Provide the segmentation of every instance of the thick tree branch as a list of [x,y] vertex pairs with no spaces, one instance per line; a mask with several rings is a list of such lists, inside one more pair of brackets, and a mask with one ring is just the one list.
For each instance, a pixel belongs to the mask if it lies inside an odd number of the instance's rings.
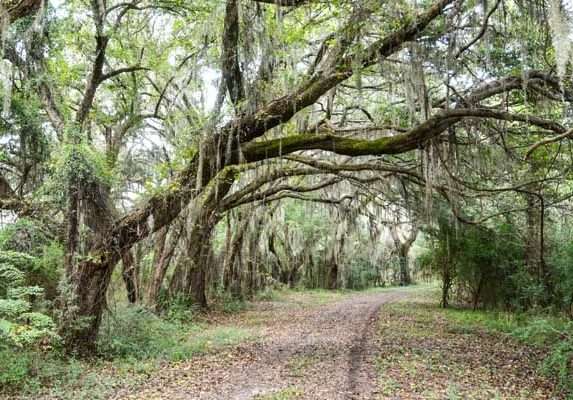
[[484,19],[483,23],[480,30],[476,36],[467,44],[458,51],[454,56],[454,58],[458,58],[460,55],[471,47],[477,42],[481,39],[487,30],[490,18],[500,5],[501,0],[497,0],[492,8],[487,14]]
[[281,196],[287,194],[300,193],[304,193],[319,190],[335,184],[341,181],[340,177],[327,180],[317,183],[318,184],[304,186],[292,184],[291,185],[285,184],[276,186],[260,192],[251,193],[247,196],[233,202],[225,202],[224,207],[226,211],[240,206],[246,204],[258,201],[266,202],[269,201],[277,200],[277,196]]
[[537,142],[530,147],[527,152],[525,156],[525,160],[529,159],[532,154],[538,149],[543,146],[560,141],[565,139],[570,138],[573,136],[573,129],[570,129],[565,132],[559,135],[546,139]]
[[9,20],[12,22],[35,13],[39,10],[43,0],[1,0],[2,13],[6,12],[9,17]]
[[224,27],[222,45],[222,65],[223,79],[227,87],[231,101],[237,110],[245,98],[243,78],[239,63],[238,47],[239,33],[239,19],[238,0],[227,0],[225,14]]
[[332,199],[316,197],[310,197],[294,192],[284,192],[267,198],[264,200],[265,204],[287,198],[295,199],[308,202],[313,202],[320,203],[324,204],[337,205],[341,203],[346,200],[353,200],[353,196],[347,195],[337,199]]
[[[514,90],[521,90],[537,83],[541,82],[549,86],[558,97],[570,102],[573,101],[573,93],[562,86],[558,78],[542,71],[535,70],[529,71],[519,75],[507,77],[486,83],[476,89],[472,89],[470,94],[465,98],[458,94],[455,100],[460,106],[469,106],[478,104],[482,101],[493,97],[499,94],[508,93]],[[442,108],[446,107],[446,99],[441,99],[432,106],[435,108]]]
[[338,154],[351,156],[397,154],[416,149],[422,147],[426,141],[439,135],[453,125],[465,118],[476,118],[493,119],[518,122],[522,122],[561,134],[566,131],[564,127],[554,122],[529,115],[514,114],[487,109],[457,109],[438,113],[408,132],[399,135],[370,140],[351,139],[337,136],[333,134],[312,134],[298,135],[265,141],[247,143],[242,148],[243,155],[249,161],[254,161],[286,155],[298,150],[321,150],[330,151]]
[[393,165],[378,163],[353,163],[337,164],[323,161],[309,157],[298,155],[291,155],[285,158],[289,160],[305,164],[324,171],[330,171],[334,173],[342,171],[352,172],[367,171],[371,171],[386,172],[392,174],[397,174],[408,175],[422,179],[422,176],[413,169],[409,168],[400,167]]
[[[299,111],[313,104],[323,95],[337,85],[351,77],[355,69],[356,54],[348,54],[338,64],[327,70],[319,70],[305,82],[289,94],[273,101],[262,107],[255,112],[234,121],[224,129],[227,135],[238,134],[241,143],[245,143],[261,136],[269,130],[289,120]],[[366,68],[377,63],[400,50],[406,42],[412,40],[436,18],[443,13],[445,7],[455,0],[440,0],[418,16],[414,22],[407,24],[388,35],[376,41],[363,52],[365,55],[362,59],[362,67]]]
[[104,29],[106,14],[106,10],[104,0],[91,0],[92,9],[96,32],[96,37],[95,58],[89,80],[83,95],[81,103],[76,115],[76,122],[81,126],[85,121],[93,104],[94,97],[103,77],[103,69],[105,61],[107,45],[109,41],[109,37],[105,34]]
[[[60,109],[53,94],[52,88],[49,82],[44,78],[41,79],[29,79],[35,85],[40,102],[58,136],[61,138],[65,124],[63,114]],[[46,75],[43,59],[38,60],[34,69],[30,71],[30,67],[26,62],[19,54],[15,47],[11,46],[5,49],[4,54],[7,59],[21,70],[28,78],[37,77],[43,77]]]
[[240,189],[229,195],[221,201],[219,208],[224,209],[228,208],[230,204],[238,203],[243,197],[257,190],[264,185],[275,180],[288,177],[311,175],[321,173],[314,168],[302,168],[279,168],[258,177],[251,182]]

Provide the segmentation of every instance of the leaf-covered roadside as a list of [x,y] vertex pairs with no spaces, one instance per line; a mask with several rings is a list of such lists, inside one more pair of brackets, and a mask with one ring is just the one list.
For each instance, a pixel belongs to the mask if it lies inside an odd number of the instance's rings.
[[389,305],[381,310],[376,343],[377,359],[376,366],[378,374],[380,399],[502,399],[506,400],[529,399],[567,399],[572,398],[564,386],[559,384],[554,374],[543,374],[547,353],[544,349],[521,342],[514,337],[495,329],[493,324],[486,324],[485,320],[494,321],[495,314],[478,313],[456,310],[444,310],[437,307],[435,299],[420,295],[400,303]]

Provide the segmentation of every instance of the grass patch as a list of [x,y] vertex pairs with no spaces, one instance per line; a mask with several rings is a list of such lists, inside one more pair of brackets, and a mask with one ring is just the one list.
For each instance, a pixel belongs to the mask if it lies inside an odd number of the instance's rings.
[[143,309],[134,309],[128,308],[121,311],[116,318],[110,320],[100,336],[100,347],[102,354],[111,359],[141,360],[150,359],[156,359],[162,361],[180,361],[195,355],[205,353],[211,350],[218,349],[243,341],[254,334],[249,329],[221,326],[210,326],[205,323],[172,321],[165,320]]
[[274,289],[268,288],[258,293],[254,297],[254,301],[266,301],[284,303],[292,302],[297,303],[305,307],[310,307],[328,305],[355,294],[363,294],[393,292],[410,292],[421,293],[428,291],[435,290],[435,285],[413,285],[406,287],[395,286],[381,287],[373,287],[359,290],[347,289],[334,290],[324,289],[305,289],[301,288],[291,289],[286,288],[280,289]]
[[306,370],[318,361],[310,356],[298,356],[300,357],[295,357],[289,362],[288,369],[288,374],[293,377],[303,378],[306,374]]
[[256,298],[259,300],[281,303],[293,303],[305,307],[312,307],[326,305],[339,301],[350,294],[355,292],[344,290],[309,289],[286,289],[282,290],[272,290],[263,296],[267,298]]
[[256,293],[254,296],[254,301],[281,301],[282,298],[283,300],[284,294],[284,290],[281,290],[269,288],[265,288],[265,289],[261,291]]
[[436,291],[436,284],[431,284],[424,283],[420,284],[414,284],[407,286],[393,286],[377,287],[373,287],[367,288],[363,290],[355,291],[353,292],[362,293],[367,293],[390,292],[403,292],[414,293],[417,295],[424,295],[431,294],[433,295]]
[[6,349],[0,352],[0,395],[7,399],[58,399],[71,398],[81,400],[86,399],[103,399],[112,394],[117,385],[127,378],[121,378],[116,374],[110,374],[105,371],[109,368],[109,364],[99,360],[91,362],[70,358],[66,358],[55,352],[40,355],[36,352],[22,350]]
[[294,388],[288,388],[264,394],[258,394],[253,397],[254,400],[293,400],[298,399],[302,397],[302,393],[298,390]]
[[500,312],[476,311],[460,309],[451,308],[443,310],[444,316],[455,323],[460,329],[466,329],[470,330],[478,327],[485,327],[491,332],[502,332],[507,333],[511,332],[518,327],[518,318],[515,314]]

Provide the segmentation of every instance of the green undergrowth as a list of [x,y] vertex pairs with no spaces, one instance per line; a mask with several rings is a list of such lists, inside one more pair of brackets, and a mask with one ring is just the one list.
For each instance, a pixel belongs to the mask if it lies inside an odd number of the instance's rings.
[[567,380],[562,380],[561,388],[554,388],[556,371],[546,358],[545,364],[542,359],[545,353],[535,346],[546,346],[547,342],[534,342],[532,334],[523,334],[531,324],[517,324],[518,317],[504,314],[439,308],[431,292],[420,291],[399,302],[385,305],[381,308],[377,340],[376,366],[379,376],[380,394],[394,398],[456,399],[495,399],[506,400],[529,399],[541,400],[552,399],[568,399]]
[[[444,310],[444,315],[457,323],[459,329],[471,330],[479,326],[485,327],[491,332],[506,334],[527,345],[542,349],[547,355],[539,371],[549,377],[557,377],[561,389],[569,393],[573,392],[573,322],[563,317],[540,313],[521,313],[474,311],[455,309]],[[568,398],[573,399],[571,394]]]
[[333,303],[356,294],[370,294],[392,292],[414,292],[419,293],[434,290],[434,285],[414,285],[406,287],[395,286],[379,287],[373,287],[359,290],[347,289],[330,290],[326,289],[267,289],[255,295],[254,300],[258,301],[284,302],[283,303],[293,302],[305,307],[321,306]]
[[250,333],[244,329],[212,326],[202,323],[190,321],[168,320],[157,316],[141,308],[131,308],[127,307],[103,328],[99,343],[101,355],[111,359],[122,358],[131,358],[138,359],[155,358],[168,361],[178,361],[197,354],[203,353],[213,348],[218,348],[232,344],[247,338]]
[[[551,311],[539,309],[524,313],[484,310],[473,311],[468,309],[452,307],[447,309],[440,309],[441,314],[447,318],[455,326],[451,328],[459,333],[476,333],[485,328],[489,332],[508,336],[523,344],[540,350],[546,355],[538,371],[548,378],[556,378],[559,388],[567,399],[573,399],[573,347],[573,321],[560,314],[555,314]],[[418,299],[427,302],[430,297],[435,304],[436,293],[429,287],[417,293]]]
[[161,318],[141,308],[131,307],[120,307],[113,316],[105,319],[98,345],[99,355],[89,360],[65,356],[57,349],[41,352],[35,349],[0,348],[0,397],[7,399],[59,399],[63,398],[86,399],[102,399],[114,393],[119,386],[136,384],[167,363],[181,361],[196,355],[206,353],[232,345],[254,336],[254,331],[243,328],[210,325],[203,323]]

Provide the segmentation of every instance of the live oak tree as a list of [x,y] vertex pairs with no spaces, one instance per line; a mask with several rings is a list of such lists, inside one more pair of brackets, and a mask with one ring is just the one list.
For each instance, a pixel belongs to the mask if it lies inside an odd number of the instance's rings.
[[[526,201],[531,257],[551,288],[545,260],[544,227],[548,191],[558,200],[555,178],[550,176],[567,157],[560,147],[571,135],[566,119],[572,96],[569,79],[571,50],[563,33],[571,13],[558,1],[545,2],[440,0],[419,2],[354,1],[350,2],[236,0],[188,3],[166,1],[94,2],[88,4],[72,1],[53,8],[28,5],[26,14],[7,8],[12,26],[3,51],[13,70],[13,100],[26,99],[34,113],[41,116],[39,135],[52,144],[51,168],[36,172],[50,177],[43,186],[41,180],[24,192],[25,168],[14,168],[0,186],[3,209],[48,220],[55,210],[62,223],[54,227],[54,234],[65,244],[68,290],[62,297],[65,311],[61,330],[70,349],[85,351],[94,348],[113,271],[121,260],[132,301],[139,296],[129,251],[153,234],[156,257],[147,300],[154,307],[178,240],[185,240],[171,277],[170,290],[187,294],[205,306],[206,277],[212,272],[213,230],[229,210],[244,207],[230,242],[224,263],[232,283],[243,240],[240,232],[252,222],[266,219],[245,207],[249,204],[268,204],[286,197],[343,204],[342,198],[327,198],[328,188],[348,181],[379,192],[413,196],[430,218],[435,195],[446,201],[456,219],[471,224],[498,212],[487,205],[495,194],[519,196]],[[155,177],[137,170],[136,156],[144,162],[161,164]],[[366,189],[351,196],[364,198],[364,207],[380,207],[380,200]],[[46,196],[34,200],[30,194],[41,186]],[[20,129],[13,116],[7,123],[11,133]],[[46,14],[39,20],[27,15],[39,9]],[[257,242],[249,238],[246,245],[255,255]],[[333,267],[329,286],[337,286],[336,271]],[[471,208],[464,207],[464,201],[478,198]],[[345,236],[342,231],[334,234],[339,245]],[[148,135],[149,151],[140,143]],[[143,193],[134,203],[132,193]],[[338,256],[333,247],[333,266]],[[125,196],[129,206],[120,207]]]

